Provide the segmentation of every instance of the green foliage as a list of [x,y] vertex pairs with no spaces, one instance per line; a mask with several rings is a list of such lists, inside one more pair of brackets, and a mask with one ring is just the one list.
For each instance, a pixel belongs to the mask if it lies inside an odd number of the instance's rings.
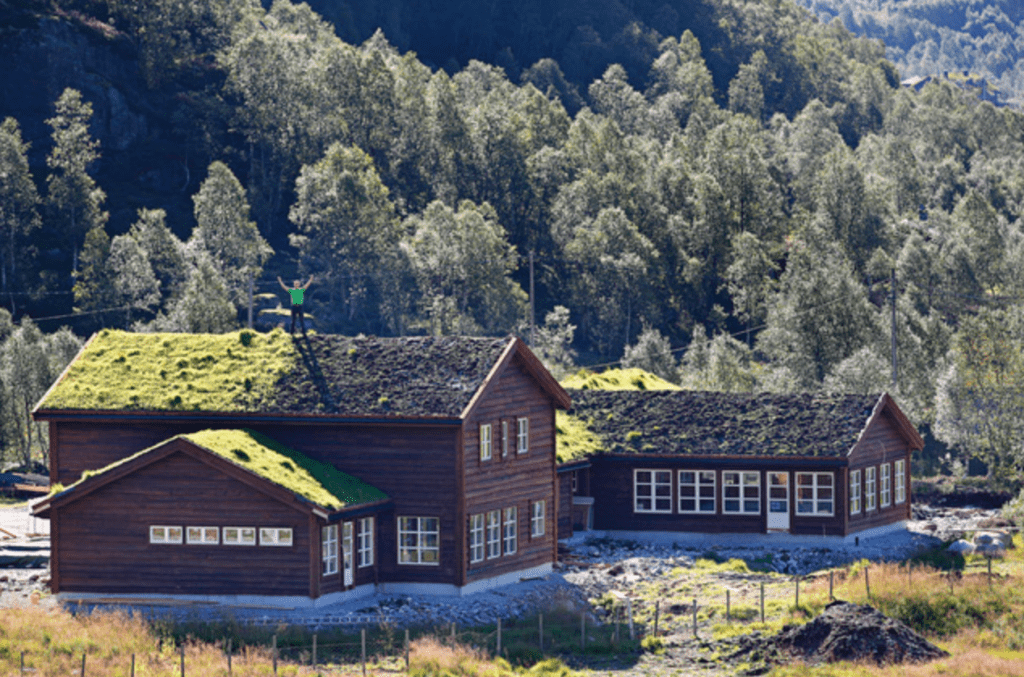
[[625,368],[621,369],[609,369],[599,373],[595,373],[583,370],[561,381],[563,387],[580,390],[679,390],[678,386],[655,375],[638,368]]
[[559,464],[583,459],[606,450],[606,446],[599,435],[592,431],[586,422],[559,409],[556,413],[556,430],[557,436],[556,459]]
[[38,210],[40,199],[29,169],[27,155],[30,145],[22,140],[20,128],[16,119],[7,117],[0,125],[0,221],[0,288],[6,291],[9,284],[13,283],[19,261],[23,263],[26,237],[30,232],[39,227],[41,222]]
[[669,382],[677,382],[679,378],[678,368],[668,340],[655,328],[647,326],[640,334],[635,345],[627,345],[621,363],[623,369],[641,369]]

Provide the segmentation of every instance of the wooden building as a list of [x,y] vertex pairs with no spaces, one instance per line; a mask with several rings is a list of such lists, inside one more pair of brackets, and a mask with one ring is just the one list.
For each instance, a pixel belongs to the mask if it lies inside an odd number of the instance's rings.
[[[571,504],[573,519],[559,522],[561,539],[567,537],[588,518],[592,528],[627,536],[646,532],[781,533],[814,536],[863,536],[894,528],[910,518],[910,453],[923,447],[922,439],[890,396],[732,394],[677,390],[649,391],[570,390],[574,408],[569,413],[603,441],[603,450],[559,467],[561,491],[575,487]],[[582,518],[585,505],[593,512]]]
[[[568,408],[570,398],[520,340],[460,337],[383,339],[330,336],[290,337],[282,332],[215,335],[135,334],[105,330],[94,335],[33,412],[37,420],[49,421],[51,479],[68,487],[34,507],[35,514],[52,519],[52,590],[63,597],[171,594],[195,598],[237,599],[239,595],[273,604],[319,604],[376,591],[466,593],[550,571],[556,556],[555,408]],[[295,487],[281,485],[279,468],[255,468],[220,447],[215,430],[258,440],[267,458],[280,453],[296,466],[319,469],[325,493],[314,500]],[[257,533],[257,543],[240,568],[236,538]],[[290,533],[288,542],[262,547],[263,528],[268,535]],[[343,494],[345,483],[366,488],[358,497]],[[202,541],[190,542],[190,526]]]

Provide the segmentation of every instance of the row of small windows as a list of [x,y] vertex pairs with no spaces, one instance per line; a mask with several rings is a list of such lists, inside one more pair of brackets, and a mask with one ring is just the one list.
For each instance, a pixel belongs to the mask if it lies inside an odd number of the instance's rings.
[[[470,515],[469,543],[470,563],[477,563],[482,561],[515,554],[518,550],[518,509],[514,506],[482,513]],[[531,537],[544,537],[546,526],[546,501],[531,502]]]
[[877,467],[864,468],[863,495],[862,493],[861,470],[853,470],[850,474],[850,514],[854,515],[863,512],[869,512],[879,508],[886,508],[893,504],[903,504],[906,500],[906,460],[898,460],[893,463],[884,463]]
[[[481,461],[491,460],[493,456],[494,430],[493,423],[482,423],[479,427],[479,448]],[[517,454],[526,454],[529,449],[529,419],[525,417],[515,419],[515,446]],[[501,420],[500,425],[500,441],[502,457],[507,457],[510,450],[510,420]]]
[[184,543],[198,545],[228,545],[257,546],[257,532],[259,535],[259,546],[282,546],[287,547],[293,545],[293,533],[291,528],[258,527],[174,526],[158,525],[149,527],[149,542],[153,544],[179,544]]
[[[678,470],[678,514],[717,514],[717,471]],[[761,514],[761,473],[756,471],[722,471],[722,512],[728,514]],[[673,470],[634,470],[634,511],[638,513],[673,513],[673,493],[672,486]],[[834,514],[834,479],[831,473],[808,473],[796,473],[796,513],[804,515],[830,516]]]

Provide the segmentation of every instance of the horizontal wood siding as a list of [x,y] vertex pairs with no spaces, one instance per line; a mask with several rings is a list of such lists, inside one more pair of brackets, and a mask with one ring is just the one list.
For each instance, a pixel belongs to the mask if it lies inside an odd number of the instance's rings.
[[[463,429],[466,505],[466,524],[462,525],[462,553],[467,569],[467,582],[552,562],[561,515],[556,500],[554,406],[551,400],[524,369],[515,356],[466,422]],[[514,506],[518,509],[518,550],[516,554],[469,564],[468,523],[471,515]],[[532,538],[530,526],[531,505],[538,500],[546,501],[545,536]],[[492,460],[481,462],[479,448],[479,425],[491,422],[493,433]],[[529,451],[525,454],[516,453],[516,418],[529,417]],[[509,421],[509,450],[507,457],[502,457],[501,420]]]
[[[183,453],[178,452],[107,485],[64,508],[55,508],[61,536],[54,545],[59,566],[59,592],[194,594],[310,595],[310,532],[308,515],[285,505]],[[284,547],[174,544],[149,544],[150,525],[283,527],[293,529],[293,546]]]
[[571,538],[573,534],[572,513],[573,498],[572,489],[572,473],[562,473],[558,475],[559,487],[558,516],[558,538],[561,539]]
[[[912,451],[907,443],[899,433],[896,425],[887,412],[876,418],[865,432],[849,456],[849,470],[861,470],[861,510],[859,514],[849,516],[848,531],[852,533],[908,519],[911,513],[910,474],[910,464]],[[906,500],[901,504],[895,504],[895,486],[892,487],[892,504],[884,509],[880,504],[881,466],[884,462],[890,465],[892,482],[895,483],[894,460],[905,460],[905,492]],[[863,498],[865,490],[865,470],[869,467],[874,467],[876,474],[876,510],[866,511]],[[848,498],[845,509],[849,512],[849,503]]]

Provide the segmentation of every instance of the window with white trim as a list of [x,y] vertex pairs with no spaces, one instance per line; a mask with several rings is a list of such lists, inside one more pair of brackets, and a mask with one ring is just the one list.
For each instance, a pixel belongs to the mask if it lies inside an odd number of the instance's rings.
[[524,454],[528,452],[529,448],[529,419],[526,417],[521,417],[517,419],[517,454]]
[[499,557],[501,553],[501,510],[493,510],[486,513],[486,529],[487,555],[488,559]]
[[540,537],[545,535],[546,501],[543,500],[532,503],[531,512],[531,537]]
[[517,553],[517,507],[504,508],[503,534],[504,550],[504,554],[509,555]]
[[469,537],[470,563],[476,563],[484,560],[485,547],[484,542],[484,513],[476,514],[470,516],[470,530]]
[[222,532],[222,543],[225,545],[233,545],[256,546],[256,527],[223,527]]
[[423,565],[439,565],[439,517],[398,517],[399,544],[398,557],[398,564]]
[[480,460],[483,461],[491,460],[492,456],[492,423],[479,424],[479,442]]
[[737,514],[759,514],[761,510],[760,489],[760,473],[748,471],[727,471],[722,473],[723,479],[723,512]]
[[894,474],[895,504],[903,504],[906,500],[906,485],[905,460],[898,460],[894,462]]
[[803,515],[830,516],[834,515],[834,477],[832,473],[811,473],[797,472],[796,477],[796,513]]
[[375,517],[365,517],[358,520],[359,525],[358,550],[359,561],[358,566],[363,567],[372,566],[374,561],[374,533]]
[[716,477],[715,471],[702,471],[680,470],[678,474],[679,490],[679,502],[678,509],[680,513],[716,513],[715,503]]
[[501,423],[501,441],[502,457],[507,457],[509,450],[509,421],[504,419]]
[[890,463],[883,463],[880,468],[880,477],[879,498],[880,508],[889,507],[891,504],[891,467]]
[[293,544],[293,532],[291,528],[270,528],[260,527],[260,546],[275,546],[288,547]]
[[865,469],[865,511],[876,510],[876,467],[869,467]]
[[338,570],[338,527],[336,524],[322,527],[321,534],[322,576],[337,574]]
[[662,470],[634,469],[634,512],[641,513],[672,513],[672,508],[672,472],[668,470]]
[[149,531],[149,542],[152,544],[181,544],[183,539],[183,530],[181,526],[150,526]]
[[850,514],[852,515],[861,513],[861,470],[852,470],[850,473]]
[[341,552],[344,571],[343,575],[344,577],[343,584],[346,588],[354,583],[353,558],[353,547],[354,543],[353,532],[353,522],[347,521],[342,524],[341,543]]
[[186,528],[186,540],[188,544],[193,544],[214,545],[219,544],[219,528],[210,526],[195,527],[190,526]]

